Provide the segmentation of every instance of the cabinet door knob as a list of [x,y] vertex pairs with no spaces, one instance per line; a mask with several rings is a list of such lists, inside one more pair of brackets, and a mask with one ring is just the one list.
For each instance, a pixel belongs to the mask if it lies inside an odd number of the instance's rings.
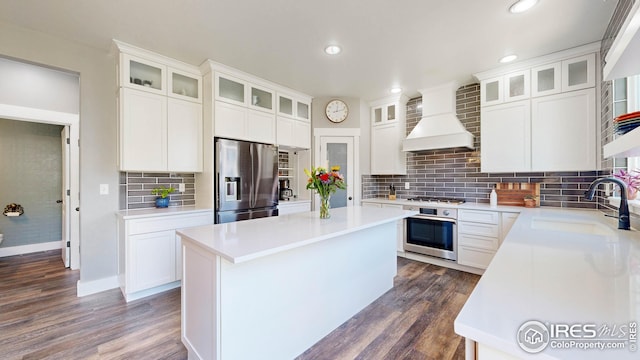
[[352,197],[350,196],[349,195],[348,200],[352,200]]
[[61,203],[64,201],[62,200],[57,200],[56,203]]

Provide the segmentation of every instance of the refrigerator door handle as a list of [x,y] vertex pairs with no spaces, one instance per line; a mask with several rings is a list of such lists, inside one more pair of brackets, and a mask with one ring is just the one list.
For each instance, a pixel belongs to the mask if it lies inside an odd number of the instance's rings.
[[257,191],[258,187],[256,183],[256,174],[255,164],[256,148],[256,144],[252,143],[250,146],[251,168],[250,194],[250,207],[255,208],[257,200]]

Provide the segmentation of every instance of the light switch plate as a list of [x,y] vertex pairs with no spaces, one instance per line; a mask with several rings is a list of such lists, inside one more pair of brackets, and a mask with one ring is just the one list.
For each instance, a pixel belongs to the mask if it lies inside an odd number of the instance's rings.
[[407,191],[408,190],[410,189],[410,184],[409,182],[405,182],[404,187]]
[[178,191],[182,193],[183,192],[185,192],[185,184],[183,183],[179,183],[178,187]]
[[109,193],[109,185],[107,184],[100,184],[100,195],[108,195]]

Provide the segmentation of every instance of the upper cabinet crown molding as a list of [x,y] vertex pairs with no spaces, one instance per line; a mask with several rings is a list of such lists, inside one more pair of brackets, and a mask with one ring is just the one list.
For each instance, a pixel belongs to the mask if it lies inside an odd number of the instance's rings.
[[640,63],[638,59],[640,56],[640,1],[635,1],[626,19],[615,38],[611,47],[605,58],[606,65],[603,68],[603,80],[607,81],[640,74]]
[[154,52],[131,45],[118,40],[113,39],[113,46],[112,44],[111,54],[116,55],[120,53],[124,53],[138,57],[158,62],[179,70],[202,75],[198,67]]

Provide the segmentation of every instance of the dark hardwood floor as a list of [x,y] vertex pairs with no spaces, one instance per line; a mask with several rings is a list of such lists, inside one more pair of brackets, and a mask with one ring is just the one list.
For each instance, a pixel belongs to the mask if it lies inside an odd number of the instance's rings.
[[[80,298],[76,298],[76,284],[80,272],[64,269],[57,250],[21,256],[0,258],[0,359],[187,359],[187,353],[180,339],[180,290],[176,289],[126,304],[118,289]],[[478,276],[399,258],[398,263],[398,275],[395,287],[297,358],[301,360],[318,359],[464,359],[464,340],[453,333],[453,321],[478,280]]]

